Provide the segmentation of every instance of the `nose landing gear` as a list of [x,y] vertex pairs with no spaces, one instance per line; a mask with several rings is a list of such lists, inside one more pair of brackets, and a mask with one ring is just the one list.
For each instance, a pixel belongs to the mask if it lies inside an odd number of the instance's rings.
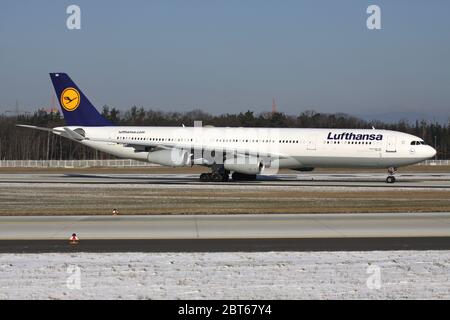
[[393,176],[388,176],[386,179],[386,183],[394,183],[396,180],[397,179]]
[[386,183],[395,183],[396,179],[394,175],[397,173],[397,168],[393,167],[389,167],[391,168],[388,168],[388,177],[386,179]]

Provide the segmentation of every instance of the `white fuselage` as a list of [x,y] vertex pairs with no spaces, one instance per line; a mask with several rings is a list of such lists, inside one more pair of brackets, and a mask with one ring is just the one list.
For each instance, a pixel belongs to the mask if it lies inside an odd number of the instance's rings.
[[128,158],[144,161],[148,161],[149,152],[159,147],[192,150],[193,158],[204,158],[203,152],[207,150],[210,155],[212,150],[222,150],[226,153],[237,150],[241,154],[256,157],[265,157],[267,161],[278,161],[276,166],[280,168],[331,167],[354,167],[383,168],[396,167],[418,163],[435,155],[436,151],[431,147],[425,144],[422,139],[409,134],[389,130],[345,129],[311,129],[269,128],[169,127],[66,127],[82,133],[87,139],[79,142],[85,145],[121,158]]

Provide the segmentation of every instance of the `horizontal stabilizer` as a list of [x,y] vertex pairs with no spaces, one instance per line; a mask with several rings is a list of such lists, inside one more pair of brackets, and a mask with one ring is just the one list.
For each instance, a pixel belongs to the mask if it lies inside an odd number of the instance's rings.
[[69,137],[70,138],[74,140],[81,141],[86,139],[85,137],[74,131],[66,127],[64,127],[64,129]]
[[51,132],[55,131],[51,128],[40,127],[36,126],[26,125],[17,124],[16,126],[21,127],[34,129],[39,130]]

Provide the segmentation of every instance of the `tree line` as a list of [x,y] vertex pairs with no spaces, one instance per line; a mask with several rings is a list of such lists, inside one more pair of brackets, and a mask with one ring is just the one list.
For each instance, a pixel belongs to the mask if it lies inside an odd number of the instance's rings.
[[[195,121],[200,120],[204,125],[238,127],[278,127],[301,128],[347,128],[351,129],[368,128],[386,129],[400,131],[422,137],[429,145],[436,146],[438,159],[450,159],[450,119],[446,125],[424,121],[417,121],[413,123],[406,121],[401,121],[394,123],[384,123],[380,121],[366,121],[350,115],[338,113],[334,114],[320,113],[309,110],[296,115],[288,115],[284,113],[276,112],[256,113],[252,111],[243,112],[236,114],[227,113],[219,115],[214,115],[198,110],[194,110],[187,112],[166,112],[154,110],[148,110],[134,106],[123,112],[105,105],[102,110],[102,114],[117,125],[130,126],[193,126]],[[65,125],[64,120],[59,112],[51,113],[39,109],[36,113],[12,116],[0,115],[0,160],[61,160],[84,159],[109,159],[114,157],[84,146],[80,144],[44,131],[40,131],[17,127],[16,124],[25,124],[49,128]]]

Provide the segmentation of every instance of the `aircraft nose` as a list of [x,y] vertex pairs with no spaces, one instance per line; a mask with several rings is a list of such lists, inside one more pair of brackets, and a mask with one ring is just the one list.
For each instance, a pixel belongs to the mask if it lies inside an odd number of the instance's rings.
[[436,154],[437,152],[433,147],[429,146],[428,145],[427,155],[428,158],[433,158]]

